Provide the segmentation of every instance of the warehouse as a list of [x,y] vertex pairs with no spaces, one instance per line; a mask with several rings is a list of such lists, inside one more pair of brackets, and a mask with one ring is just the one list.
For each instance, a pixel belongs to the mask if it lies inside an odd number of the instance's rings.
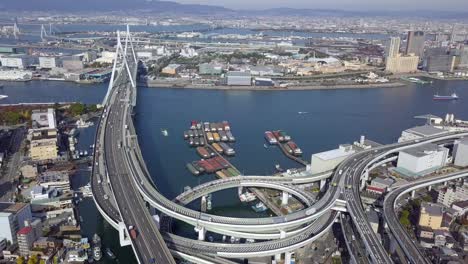
[[227,85],[232,86],[250,86],[252,81],[251,73],[249,72],[232,71],[227,74]]
[[396,171],[404,175],[413,177],[418,176],[423,176],[433,172],[441,167],[445,166],[447,159],[449,150],[443,146],[439,146],[435,144],[430,143],[424,145],[403,150],[399,152],[399,153]]
[[454,165],[463,167],[467,167],[468,165],[468,138],[464,138],[455,142],[453,154],[454,156]]
[[344,144],[340,145],[338,149],[336,149],[319,153],[313,154],[311,160],[311,173],[316,174],[321,173],[332,170],[341,162],[349,156],[355,153],[355,151],[350,144]]

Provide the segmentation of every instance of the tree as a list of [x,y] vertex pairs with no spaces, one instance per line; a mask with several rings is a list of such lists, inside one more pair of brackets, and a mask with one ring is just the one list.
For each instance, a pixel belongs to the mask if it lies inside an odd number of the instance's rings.
[[84,105],[80,103],[75,103],[70,106],[70,111],[73,116],[82,115],[85,111],[85,105]]
[[37,255],[33,255],[29,257],[27,264],[36,264],[38,263],[38,259]]
[[25,258],[23,256],[19,256],[21,257],[17,258],[16,263],[19,264],[24,264],[25,262]]
[[410,212],[407,210],[403,210],[401,213],[399,220],[402,225],[407,228],[410,227],[411,223],[409,219]]
[[96,112],[97,110],[97,106],[96,104],[92,104],[87,106],[87,111],[90,112]]

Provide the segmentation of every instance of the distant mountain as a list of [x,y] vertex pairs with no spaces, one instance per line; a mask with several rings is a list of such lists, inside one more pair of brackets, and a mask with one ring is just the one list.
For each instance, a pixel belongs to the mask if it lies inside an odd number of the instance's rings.
[[72,12],[95,11],[99,12],[120,11],[129,11],[142,10],[155,13],[179,13],[202,14],[208,14],[228,12],[233,12],[230,10],[222,7],[205,5],[183,4],[168,1],[146,0],[63,0],[0,0],[0,10],[37,11],[53,11]]

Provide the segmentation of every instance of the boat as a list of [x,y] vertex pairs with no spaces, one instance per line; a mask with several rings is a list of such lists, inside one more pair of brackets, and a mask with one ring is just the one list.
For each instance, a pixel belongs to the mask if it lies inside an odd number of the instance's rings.
[[210,157],[211,156],[209,152],[205,149],[207,148],[201,147],[197,147],[196,150],[199,155],[203,158],[205,158],[205,159]]
[[194,144],[195,146],[199,146],[200,145],[200,141],[198,137],[195,137],[194,140]]
[[284,171],[279,164],[277,164],[276,163],[275,168],[278,172],[284,172]]
[[162,135],[167,137],[169,135],[167,130],[165,129],[161,129],[161,131]]
[[221,140],[221,141],[226,142],[229,140],[229,139],[226,132],[222,131],[219,132],[219,133]]
[[235,140],[236,140],[234,136],[233,136],[231,131],[226,131],[226,136],[227,136],[229,141],[231,142],[235,142]]
[[207,210],[211,210],[212,208],[212,196],[213,195],[209,194],[207,196]]
[[189,130],[188,132],[189,138],[192,137],[194,137],[194,133],[193,130]]
[[223,152],[223,148],[221,148],[221,146],[217,143],[213,143],[212,145],[215,150],[219,153],[222,154]]
[[211,157],[212,157],[216,156],[216,152],[211,149],[210,147],[206,146],[205,147],[206,151],[207,150]]
[[[0,95],[0,100],[7,98],[9,97],[6,95]],[[2,85],[2,87],[3,87],[3,86]]]
[[260,202],[256,203],[257,204],[251,206],[252,209],[256,212],[257,212],[257,213],[266,211],[268,208],[261,202]]
[[191,121],[191,124],[190,129],[196,129],[197,123],[197,121]]
[[422,80],[418,78],[412,77],[401,77],[401,79],[409,82],[420,84],[425,84],[432,83],[432,81],[428,81]]
[[230,125],[227,121],[223,121],[222,124],[225,131],[231,130],[230,129]]
[[116,258],[114,254],[111,250],[110,248],[105,248],[105,250],[104,250],[108,258],[109,257],[110,259],[114,259]]
[[201,172],[197,170],[192,164],[193,163],[187,163],[186,166],[189,171],[194,175],[199,175],[200,173]]
[[93,256],[94,260],[98,261],[102,258],[101,245],[101,238],[96,234],[94,234],[94,235],[92,239],[93,248],[92,246],[93,252]]
[[439,94],[434,95],[433,100],[458,100],[459,98],[457,94],[456,93],[452,93],[452,94],[448,96],[438,95]]
[[199,130],[193,130],[194,136],[195,137],[199,137],[200,135],[198,131]]
[[93,125],[94,125],[94,123],[89,121],[90,122],[85,122],[81,117],[76,123],[77,128],[87,128]]
[[284,137],[280,134],[280,131],[273,131],[273,134],[275,137],[279,142],[283,142],[285,141]]
[[272,144],[277,144],[278,142],[277,140],[271,131],[266,131],[265,134],[265,139],[267,140],[269,144],[274,145]]
[[210,123],[210,128],[211,132],[216,132],[217,131],[217,127],[215,123]]
[[217,130],[219,131],[223,131],[224,129],[224,128],[223,124],[219,123],[216,123]]
[[239,197],[240,201],[243,202],[251,202],[255,200],[256,200],[256,196],[252,193],[248,192],[246,192],[239,195]]
[[204,146],[205,144],[205,139],[202,137],[199,138],[200,146]]
[[268,148],[268,145],[267,144],[263,144],[264,148]]
[[227,144],[223,142],[220,142],[219,144],[221,148],[222,148],[224,153],[229,156],[235,155],[235,153],[234,149]]
[[280,135],[284,138],[284,141],[290,141],[291,139],[291,138],[287,133],[283,131],[279,131]]
[[204,131],[206,132],[210,132],[210,123],[209,122],[205,122],[204,125]]
[[194,138],[193,137],[189,137],[189,138],[188,142],[190,146],[194,146]]
[[212,143],[214,140],[213,134],[211,132],[207,132],[206,135],[207,139],[209,143]]
[[295,156],[301,156],[302,154],[302,150],[292,141],[290,141],[285,144],[287,145],[291,148],[292,152]]
[[189,135],[187,131],[184,131],[184,138],[186,141],[189,137]]
[[200,172],[198,173],[204,173],[205,171],[205,169],[200,165],[199,161],[195,161],[191,163],[194,168],[198,171]]
[[219,142],[220,142],[221,139],[219,133],[215,132],[214,134],[213,132],[214,141]]

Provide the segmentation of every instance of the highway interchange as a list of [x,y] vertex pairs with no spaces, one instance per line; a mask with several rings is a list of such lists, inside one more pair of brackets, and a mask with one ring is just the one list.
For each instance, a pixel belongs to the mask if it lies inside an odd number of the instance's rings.
[[[374,165],[403,149],[431,142],[452,141],[468,134],[468,133],[448,133],[447,135],[378,147],[354,154],[341,163],[331,176],[332,185],[315,204],[288,178],[260,176],[253,177],[245,176],[233,179],[215,181],[196,187],[179,197],[179,201],[173,202],[162,196],[152,182],[139,148],[138,141],[132,119],[133,104],[136,100],[136,88],[132,86],[129,78],[136,78],[136,61],[129,63],[132,76],[122,66],[105,102],[105,109],[97,136],[92,185],[96,203],[108,221],[123,222],[127,228],[131,225],[136,226],[139,236],[131,242],[140,263],[175,263],[167,246],[174,250],[182,252],[202,252],[214,257],[240,258],[252,256],[270,256],[281,253],[290,252],[311,242],[328,230],[337,218],[340,211],[347,211],[366,247],[369,258],[373,263],[393,263],[380,240],[371,228],[362,206],[359,194],[362,179]],[[182,206],[187,202],[218,190],[238,186],[261,186],[291,192],[307,205],[306,209],[281,217],[257,218],[242,218],[224,217],[202,213]],[[198,227],[202,227],[217,233],[247,237],[258,238],[266,234],[264,238],[273,240],[248,244],[228,244],[197,241],[168,233],[161,235],[144,202],[167,215]],[[300,183],[324,179],[324,175],[302,179]],[[106,179],[109,184],[111,195],[106,198],[105,189]],[[288,236],[278,239],[279,230],[287,232]],[[118,213],[112,210],[113,206],[118,208]],[[403,247],[410,246],[402,243]]]

